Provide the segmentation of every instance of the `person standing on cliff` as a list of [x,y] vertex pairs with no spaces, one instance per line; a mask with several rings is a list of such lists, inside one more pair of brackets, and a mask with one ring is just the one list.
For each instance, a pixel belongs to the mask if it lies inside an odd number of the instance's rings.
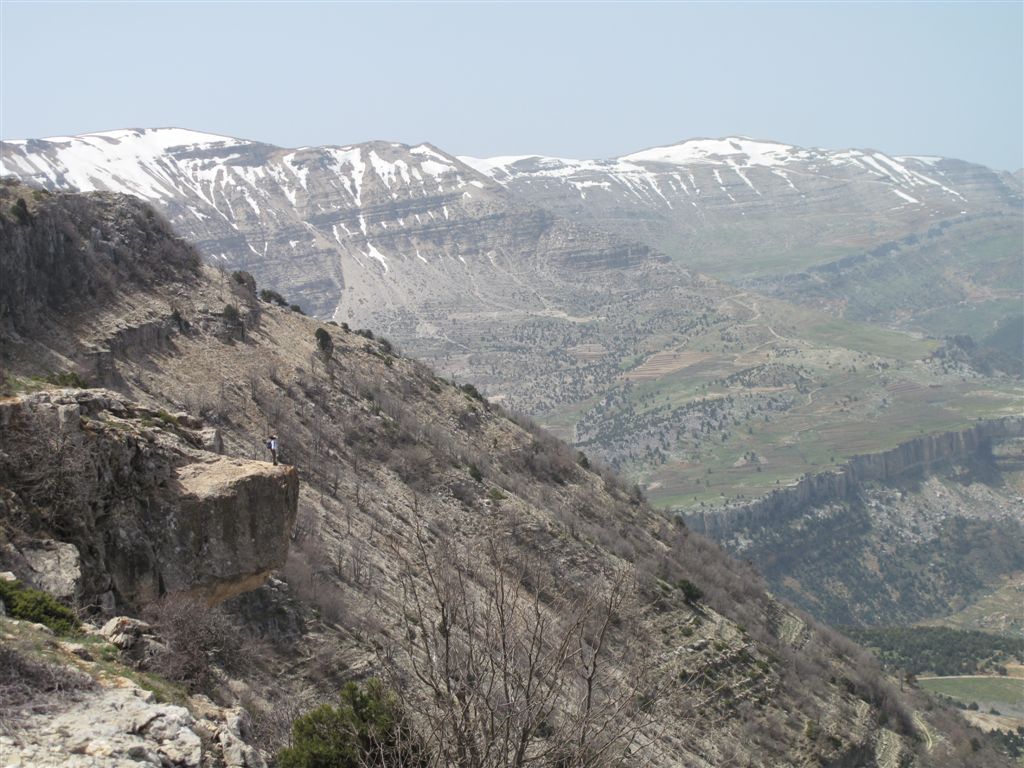
[[278,440],[276,434],[271,434],[267,441],[267,448],[271,451],[272,460],[274,465],[278,465]]

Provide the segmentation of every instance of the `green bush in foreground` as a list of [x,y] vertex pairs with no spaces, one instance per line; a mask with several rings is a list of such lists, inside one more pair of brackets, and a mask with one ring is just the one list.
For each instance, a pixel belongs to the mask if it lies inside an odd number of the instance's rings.
[[66,635],[78,633],[80,624],[77,617],[73,611],[60,603],[48,593],[28,587],[17,581],[0,580],[0,599],[3,603],[7,614],[13,618],[43,624],[58,634]]
[[348,683],[340,693],[338,706],[325,704],[296,719],[292,726],[292,744],[278,753],[278,765],[282,768],[365,768],[369,766],[385,767],[390,765],[425,766],[428,762],[423,750],[405,720],[401,707],[393,693],[389,692],[379,680],[371,680],[362,688],[355,683]]

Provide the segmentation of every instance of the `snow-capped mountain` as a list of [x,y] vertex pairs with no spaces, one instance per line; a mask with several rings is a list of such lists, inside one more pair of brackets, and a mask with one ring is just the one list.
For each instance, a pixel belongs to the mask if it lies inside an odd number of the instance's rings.
[[[536,157],[458,158],[429,144],[409,145],[388,142],[286,149],[258,142],[174,128],[118,131],[0,143],[0,171],[48,190],[106,190],[137,195],[155,204],[181,234],[226,268],[250,270],[262,286],[274,288],[316,315],[382,332],[446,371],[466,376],[536,413],[555,402],[586,398],[620,374],[619,365],[648,334],[671,333],[700,317],[711,322],[724,288],[691,269],[726,278],[789,274],[931,227],[934,222],[974,217],[1019,215],[1020,185],[1015,179],[969,163],[938,158],[894,157],[862,150],[826,151],[742,138],[693,140],[602,161]],[[581,360],[596,370],[580,376]]]
[[261,280],[288,291],[315,313],[355,319],[355,313],[338,312],[344,286],[353,291],[363,271],[386,276],[398,260],[468,257],[473,252],[468,243],[447,242],[442,232],[457,211],[462,219],[509,197],[503,189],[453,158],[426,144],[412,147],[381,142],[358,146],[282,149],[261,143],[178,129],[121,131],[3,143],[2,170],[50,190],[113,191],[136,195],[157,204],[178,229],[214,259],[255,272]]
[[[638,303],[675,305],[699,281],[641,243],[583,226],[521,201],[494,180],[433,146],[376,142],[354,146],[283,149],[265,144],[176,129],[132,130],[2,144],[2,170],[49,190],[109,190],[142,196],[160,208],[177,230],[225,268],[251,270],[261,286],[272,287],[314,314],[386,334],[410,351],[458,375],[472,373],[476,381],[531,407],[559,397],[558,373],[547,369],[548,356],[582,321],[605,325],[614,333],[619,319],[649,311]],[[494,341],[494,354],[504,358],[509,339],[521,335],[526,356],[513,367],[487,361],[486,338]],[[699,292],[678,313],[685,313],[706,301]],[[608,376],[619,374],[615,360],[608,360]]]
[[774,269],[781,259],[787,267],[812,265],[826,253],[894,239],[941,219],[992,211],[1008,211],[1020,205],[1020,185],[1012,177],[963,161],[917,156],[893,157],[871,150],[828,151],[739,137],[695,140],[649,149],[608,160],[581,160],[536,156],[458,158],[523,198],[583,223],[645,242],[691,265],[726,276]]

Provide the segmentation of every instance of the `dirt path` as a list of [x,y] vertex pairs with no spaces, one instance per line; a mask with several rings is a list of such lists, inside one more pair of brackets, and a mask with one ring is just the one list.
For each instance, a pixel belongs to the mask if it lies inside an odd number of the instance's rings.
[[913,722],[924,739],[926,751],[931,752],[933,748],[933,739],[932,734],[927,724],[921,714],[916,711],[913,715]]
[[[931,680],[954,679],[975,679],[990,680],[994,679],[1005,680],[1022,679],[1015,676],[989,675],[954,675],[950,676],[918,676],[917,680]],[[1024,679],[1021,684],[1024,685]]]

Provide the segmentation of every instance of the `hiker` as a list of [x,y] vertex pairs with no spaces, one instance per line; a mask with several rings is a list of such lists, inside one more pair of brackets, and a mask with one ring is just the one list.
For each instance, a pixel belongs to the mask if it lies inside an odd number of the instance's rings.
[[274,465],[278,465],[278,440],[276,434],[271,434],[266,443],[267,448],[271,451],[272,459]]

